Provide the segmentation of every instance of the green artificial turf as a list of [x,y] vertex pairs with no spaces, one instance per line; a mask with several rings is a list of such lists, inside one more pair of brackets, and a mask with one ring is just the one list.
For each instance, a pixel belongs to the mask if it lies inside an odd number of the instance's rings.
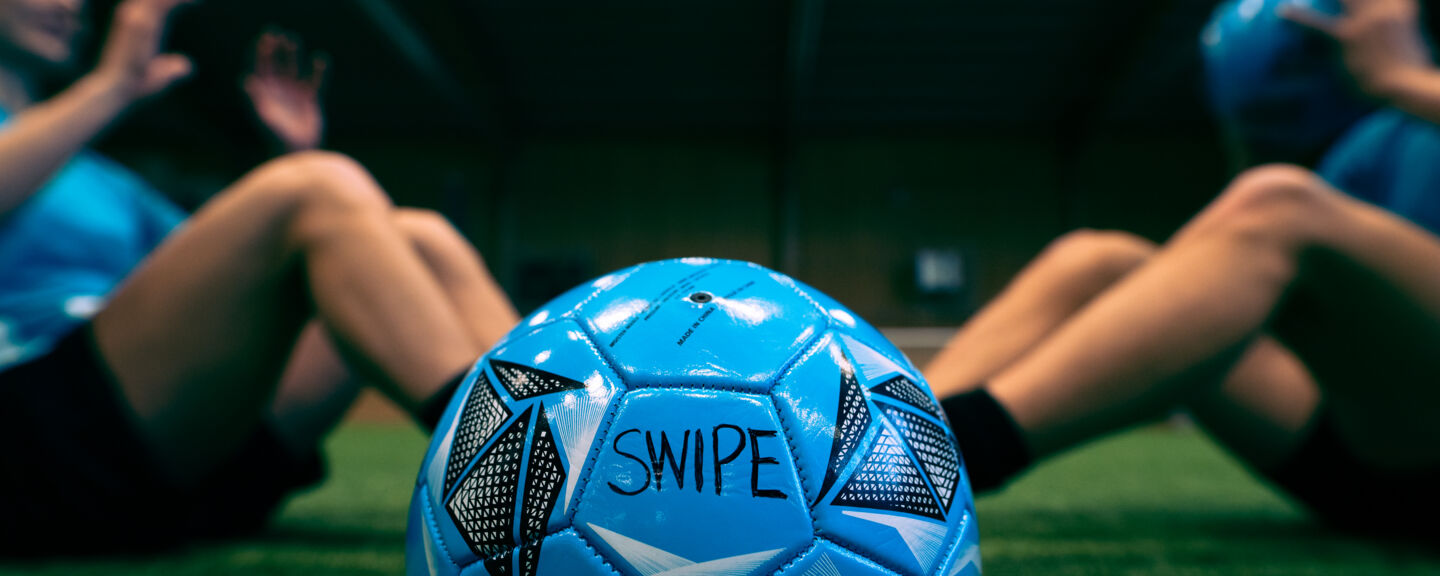
[[[1199,434],[1186,430],[1148,429],[1108,440],[1048,463],[1001,494],[980,500],[978,509],[986,574],[1087,575],[1322,575],[1440,574],[1440,554],[1428,554],[1417,547],[1369,542],[1322,530],[1306,520],[1302,512],[1265,488]],[[339,431],[330,442],[332,477],[324,487],[293,500],[270,532],[259,539],[203,547],[163,558],[64,562],[16,566],[0,564],[0,573],[122,576],[144,574],[171,576],[224,574],[329,575],[390,575],[402,572],[406,513],[414,475],[426,444],[423,437],[406,427],[349,426]]]

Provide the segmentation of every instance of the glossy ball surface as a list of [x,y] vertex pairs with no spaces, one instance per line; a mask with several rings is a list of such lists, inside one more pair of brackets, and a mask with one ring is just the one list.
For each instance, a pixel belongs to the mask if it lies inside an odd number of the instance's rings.
[[830,298],[782,274],[745,262],[683,258],[643,264],[609,274],[572,290],[534,312],[476,363],[447,409],[422,465],[412,500],[407,548],[407,572],[412,575],[763,574],[809,575],[858,574],[980,574],[978,534],[969,484],[945,416],[915,367],[876,330]]
[[1337,42],[1316,31],[1309,30],[1281,16],[1281,9],[1289,4],[1333,15],[1344,13],[1338,0],[1232,0],[1219,4],[1201,36],[1207,95],[1212,110],[1245,144],[1263,155],[1263,160],[1305,161],[1320,151],[1361,117],[1378,106],[1359,91],[1344,65]]

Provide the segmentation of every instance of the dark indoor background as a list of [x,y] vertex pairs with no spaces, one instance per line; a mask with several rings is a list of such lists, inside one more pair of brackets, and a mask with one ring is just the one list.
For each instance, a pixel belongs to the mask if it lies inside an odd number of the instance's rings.
[[[1001,3],[936,0],[728,0],[724,2],[535,0],[210,0],[186,10],[174,23],[171,46],[194,57],[199,72],[182,87],[136,111],[99,146],[192,208],[265,157],[268,151],[238,86],[256,36],[268,23],[292,30],[333,57],[327,93],[327,147],[352,155],[368,166],[399,204],[433,208],[446,214],[480,247],[492,269],[523,312],[585,278],[645,260],[696,255],[746,259],[788,272],[834,296],[879,325],[957,325],[1055,236],[1076,227],[1121,228],[1161,241],[1219,191],[1228,173],[1218,136],[1204,109],[1197,38],[1214,0],[1015,0]],[[103,30],[114,0],[94,3],[97,29]]]

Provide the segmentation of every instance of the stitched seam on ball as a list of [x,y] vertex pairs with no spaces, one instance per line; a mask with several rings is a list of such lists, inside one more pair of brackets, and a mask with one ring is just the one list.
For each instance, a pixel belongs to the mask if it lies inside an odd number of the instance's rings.
[[[612,372],[617,372],[613,365],[619,364],[610,352],[599,348],[594,343],[600,340],[587,323],[577,316],[573,321],[579,325],[594,349],[605,359]],[[598,296],[603,290],[598,290],[571,310],[571,312],[578,310]],[[700,270],[691,274],[714,269],[722,264],[713,261]],[[644,388],[653,386],[635,386],[621,378],[628,390]],[[618,281],[622,282],[635,273],[632,271]],[[636,266],[643,266],[649,263],[644,263]]]
[[767,396],[785,434],[790,456],[800,483],[801,495],[806,501],[805,509],[811,523],[812,539],[816,536],[817,522],[812,506],[808,501],[806,490],[808,476],[799,456],[797,444],[778,399],[774,396],[774,390],[778,383],[791,374],[798,365],[811,357],[824,347],[823,337],[830,331],[824,329],[815,338],[815,342],[807,344],[787,366],[770,386]]
[[801,362],[814,354],[822,346],[825,335],[831,331],[828,321],[826,327],[813,336],[800,350],[787,361],[777,373],[776,377],[771,381],[767,389],[767,393],[772,393],[779,383],[791,374]]
[[[536,333],[563,322],[572,321],[564,317],[556,317],[545,321],[538,325],[532,326],[525,326],[526,330],[518,334],[513,332],[509,333],[492,347],[492,351],[512,342],[526,338]],[[488,360],[489,350],[481,357]],[[476,365],[481,364],[477,360]]]
[[745,387],[733,385],[699,383],[692,381],[686,382],[644,384],[633,386],[632,390],[682,390],[715,391],[761,396],[767,395],[773,386],[769,386],[765,389],[759,389],[752,387]]
[[700,385],[668,385],[664,386],[643,387],[636,390],[653,390],[676,391],[697,391],[701,392],[710,391],[718,391],[747,396],[762,397],[768,397],[768,393],[750,390],[738,389],[721,389],[713,387]]
[[[609,363],[594,344],[592,337],[581,323],[572,318],[562,318],[547,322],[540,327],[546,327],[563,323],[571,323],[580,328],[585,337],[585,343],[596,357],[616,379],[620,386],[611,402],[611,407],[607,409],[606,419],[602,424],[603,431],[597,431],[597,438],[601,443],[595,445],[587,457],[586,464],[577,483],[575,500],[578,504],[566,513],[566,523],[573,522],[573,518],[579,507],[578,503],[583,501],[584,490],[588,485],[593,466],[598,460],[598,455],[618,409],[621,399],[627,391],[624,386],[624,379]],[[515,552],[521,547],[533,544],[572,528],[574,526],[567,526],[553,532],[549,530],[547,517],[547,529],[541,536],[517,543],[507,550],[480,559],[485,560],[494,560]]]
[[[625,275],[608,286],[603,288],[597,287],[585,298],[560,315],[563,317],[568,316],[576,312],[594,300],[602,293],[607,291],[616,284],[623,281],[631,276],[635,273],[637,267],[633,267]],[[591,281],[593,287],[593,282],[599,278]]]
[[601,425],[602,430],[597,433],[592,447],[585,464],[581,471],[582,476],[577,482],[574,506],[570,508],[566,515],[567,523],[573,524],[574,518],[582,504],[595,467],[598,463],[598,458],[603,449],[617,415],[623,397],[627,392],[621,389],[615,395]]
[[816,300],[803,290],[792,280],[785,283],[793,291],[802,298],[808,302],[823,316],[827,319],[827,327],[830,320],[829,309],[822,305]]
[[[876,328],[871,327],[885,342],[890,343],[893,348],[899,353],[899,358],[877,347],[871,346],[864,342],[870,349],[884,358],[893,362],[905,372],[907,376],[913,376],[918,380],[924,382],[924,377],[919,368],[915,366],[903,352],[898,350],[888,338]],[[840,330],[857,341],[861,341],[855,334]]]
[[609,559],[599,552],[597,548],[593,546],[583,534],[572,526],[568,529],[573,531],[578,539],[606,568],[610,570],[612,574],[621,574],[609,561]]
[[784,572],[795,564],[807,554],[816,548],[818,537],[812,533],[809,544],[796,553],[788,560],[776,568],[771,574],[776,574]]
[[812,540],[816,535],[817,521],[811,504],[806,496],[807,476],[804,467],[801,463],[792,432],[778,401],[772,393],[769,397],[774,411],[785,435],[790,454],[800,485],[802,499],[806,500],[805,510],[811,522]]
[[821,535],[817,537],[825,540],[833,545],[869,561],[898,576],[906,574],[906,572],[888,564],[885,559],[872,557],[842,541],[837,539]]
[[593,440],[593,444],[587,456],[585,465],[580,472],[582,476],[577,480],[575,499],[576,504],[567,511],[567,522],[572,522],[587,489],[594,469],[609,433],[624,395],[629,391],[630,386],[594,342],[594,338],[582,323],[574,321],[584,336],[585,344],[615,379],[617,388],[606,412],[606,416]]
[[566,319],[565,321],[573,324],[579,328],[585,337],[585,344],[596,357],[602,363],[623,389],[621,393],[630,390],[630,385],[619,371],[615,369],[612,359],[602,350],[595,343],[595,335],[581,322],[577,319]]
[[823,338],[831,331],[827,328],[808,341],[804,347],[785,363],[770,386],[768,393],[773,393],[774,388],[791,375],[799,366],[824,348]]
[[579,318],[569,319],[579,327],[590,349],[597,355],[626,391],[636,387],[626,380],[616,367],[616,359],[607,351],[601,348],[596,344],[597,336],[586,323]]
[[[934,567],[932,574],[939,574],[941,570],[946,566],[946,562],[952,558],[956,550],[960,544],[965,531],[963,528],[959,530],[950,529],[950,521],[946,520],[947,528],[952,532],[949,545],[945,549],[944,553],[940,556],[941,562]],[[966,524],[973,520],[973,515],[971,515]]]
[[[786,285],[797,295],[809,303],[824,319],[824,327],[784,363],[768,387],[767,392],[772,392],[779,382],[783,380],[803,358],[813,353],[810,348],[815,346],[833,326],[833,320],[829,315],[828,310],[795,284],[793,279],[786,278],[791,281],[781,283]],[[764,268],[752,263],[751,265],[763,270]]]
[[[425,516],[433,535],[435,536],[434,541],[441,551],[446,560],[451,565],[458,569],[462,567],[455,561],[441,535],[435,515],[434,508],[431,504],[428,497],[422,499],[423,512]],[[428,494],[430,486],[426,483],[424,491]]]
[[788,282],[782,282],[798,295],[809,303],[819,312],[828,319],[828,309],[812,298],[809,294],[802,290],[795,283],[793,278],[755,263],[751,262],[743,262],[751,268],[771,274],[779,274],[789,280]]
[[570,524],[551,532],[547,524],[547,531],[539,536],[510,545],[509,548],[488,556],[482,556],[476,555],[479,561],[487,561],[500,559],[514,554],[524,547],[536,544],[542,544],[547,539],[564,533],[565,531],[575,529]]
[[847,552],[851,555],[858,557],[861,562],[868,562],[877,566],[882,570],[886,571],[895,576],[900,576],[905,573],[894,569],[881,563],[876,559],[869,556],[860,551],[851,548],[833,539],[822,536],[816,536],[817,541],[823,541],[841,549],[841,552]]
[[[577,311],[595,299],[602,293],[609,290],[609,287],[605,288],[597,288],[588,296],[580,302],[565,312],[562,316],[568,315]],[[632,276],[637,272],[639,267],[664,261],[653,261],[635,265],[622,277],[611,284],[611,287],[627,279]],[[723,261],[718,261],[710,258],[710,263],[704,267],[701,271],[713,269],[723,264]]]

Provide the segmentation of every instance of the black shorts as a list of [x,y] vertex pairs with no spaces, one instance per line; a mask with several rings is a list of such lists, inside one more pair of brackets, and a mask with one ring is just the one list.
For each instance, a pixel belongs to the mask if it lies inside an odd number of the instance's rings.
[[1440,529],[1433,521],[1440,513],[1440,468],[1402,472],[1380,470],[1360,459],[1337,434],[1331,416],[1322,408],[1307,438],[1284,465],[1266,474],[1273,482],[1310,509],[1324,522],[1343,531],[1383,537],[1409,537],[1430,541],[1440,536]]
[[240,451],[194,487],[180,487],[166,477],[135,426],[130,409],[93,344],[88,323],[59,341],[48,354],[0,373],[0,525],[0,557],[150,553],[172,548],[194,540],[240,535],[261,528],[292,490],[317,483],[325,474],[319,457],[299,459],[289,456],[266,426],[261,426]]

